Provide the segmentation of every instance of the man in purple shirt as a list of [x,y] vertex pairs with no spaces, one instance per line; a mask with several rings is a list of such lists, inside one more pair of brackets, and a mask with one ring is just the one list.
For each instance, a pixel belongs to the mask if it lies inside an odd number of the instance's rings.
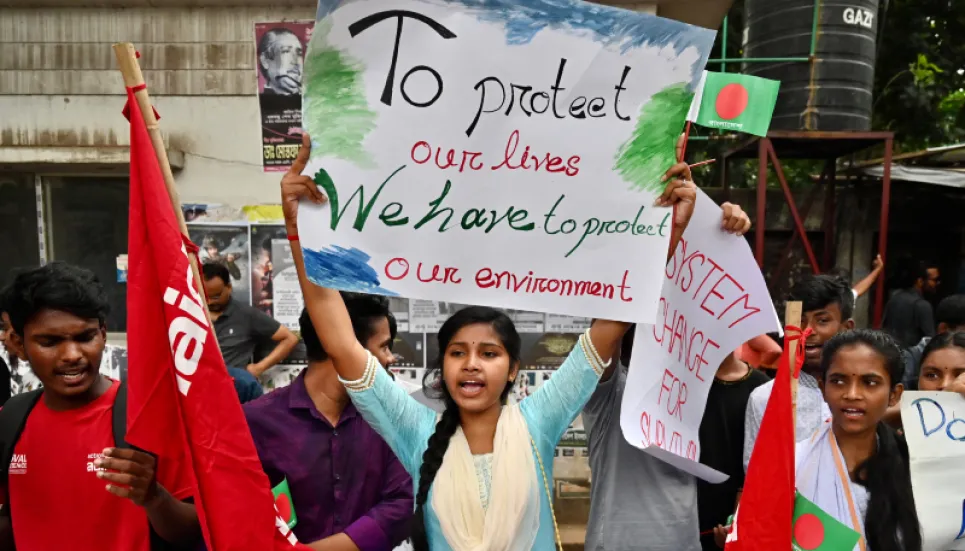
[[[308,367],[288,386],[274,391],[243,406],[260,460],[273,486],[287,479],[297,523],[292,530],[301,543],[323,542],[321,549],[339,551],[390,551],[408,537],[408,528],[414,509],[412,480],[384,440],[364,421],[351,402],[315,331],[307,311],[303,311],[299,322],[309,361]],[[358,340],[386,366],[392,359],[388,301],[382,297],[342,293]]]

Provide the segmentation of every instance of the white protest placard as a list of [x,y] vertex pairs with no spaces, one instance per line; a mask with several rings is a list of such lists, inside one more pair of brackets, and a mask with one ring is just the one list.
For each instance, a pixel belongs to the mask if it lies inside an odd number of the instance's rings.
[[309,279],[319,285],[346,290],[609,319],[653,321],[659,296],[659,280],[671,228],[671,210],[653,205],[664,184],[659,178],[675,162],[674,147],[716,33],[643,13],[572,0],[322,0],[306,58],[303,126],[312,138],[312,157],[306,171],[330,198],[328,204],[300,206],[299,229]]
[[780,324],[761,272],[745,239],[725,232],[721,228],[722,210],[702,192],[698,191],[695,213],[665,271],[656,324],[640,324],[636,330],[621,414],[621,426],[625,437],[630,444],[709,482],[723,482],[728,476],[700,463],[699,429],[711,385],[721,361],[750,338],[780,329]]
[[905,392],[901,401],[901,414],[903,429],[909,449],[911,478],[918,519],[922,529],[923,551],[942,551],[965,550],[965,477],[962,472],[965,465],[965,399],[960,394],[949,392]]

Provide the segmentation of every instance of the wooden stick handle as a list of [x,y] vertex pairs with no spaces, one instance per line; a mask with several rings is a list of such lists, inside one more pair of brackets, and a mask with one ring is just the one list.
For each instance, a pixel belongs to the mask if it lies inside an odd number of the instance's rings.
[[[158,121],[153,108],[137,58],[137,52],[132,43],[119,43],[112,45],[126,88],[140,88],[133,93],[148,131],[174,214],[181,232],[185,236],[189,235],[175,183],[160,130]],[[194,275],[195,285],[200,292],[204,289],[200,271],[200,263],[196,253],[188,250],[188,258]],[[203,301],[202,305],[210,324],[210,314],[207,308],[207,303]]]
[[[784,347],[790,347],[788,350],[790,372],[791,376],[790,382],[791,386],[791,402],[793,426],[796,432],[796,418],[797,414],[796,410],[798,393],[798,380],[794,375],[797,357],[798,348],[799,342],[789,340],[786,329],[785,330],[785,336]],[[786,303],[785,314],[785,327],[792,326],[799,326],[801,323],[803,308],[802,302],[798,301],[790,301]]]

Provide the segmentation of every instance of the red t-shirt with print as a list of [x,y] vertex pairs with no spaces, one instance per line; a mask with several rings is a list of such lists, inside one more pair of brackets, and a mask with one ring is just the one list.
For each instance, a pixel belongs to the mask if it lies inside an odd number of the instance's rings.
[[[119,384],[116,380],[110,389],[93,402],[81,408],[67,411],[53,411],[46,406],[43,399],[39,400],[29,416],[10,463],[8,476],[10,508],[17,551],[48,551],[58,549],[78,551],[102,551],[106,550],[149,551],[149,522],[145,510],[127,499],[115,496],[106,490],[106,482],[98,478],[93,463],[105,448],[113,447],[112,412]],[[157,481],[177,499],[186,499],[192,493],[190,472],[181,463],[160,459],[157,466]]]

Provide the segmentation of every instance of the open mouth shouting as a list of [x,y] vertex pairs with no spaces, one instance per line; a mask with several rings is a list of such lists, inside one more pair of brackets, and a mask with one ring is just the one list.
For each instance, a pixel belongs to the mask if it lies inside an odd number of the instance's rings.
[[840,410],[844,415],[846,419],[856,420],[860,420],[864,418],[866,413],[864,409],[858,408],[848,407],[850,408],[841,408]]
[[819,343],[809,342],[805,344],[805,358],[811,361],[819,359],[821,355],[823,344]]
[[466,398],[475,398],[482,394],[486,385],[481,379],[475,378],[470,378],[458,383],[458,387],[460,395]]
[[86,382],[91,375],[91,370],[86,366],[71,366],[73,367],[59,368],[54,370],[54,376],[58,378],[66,387],[74,387],[79,386]]

